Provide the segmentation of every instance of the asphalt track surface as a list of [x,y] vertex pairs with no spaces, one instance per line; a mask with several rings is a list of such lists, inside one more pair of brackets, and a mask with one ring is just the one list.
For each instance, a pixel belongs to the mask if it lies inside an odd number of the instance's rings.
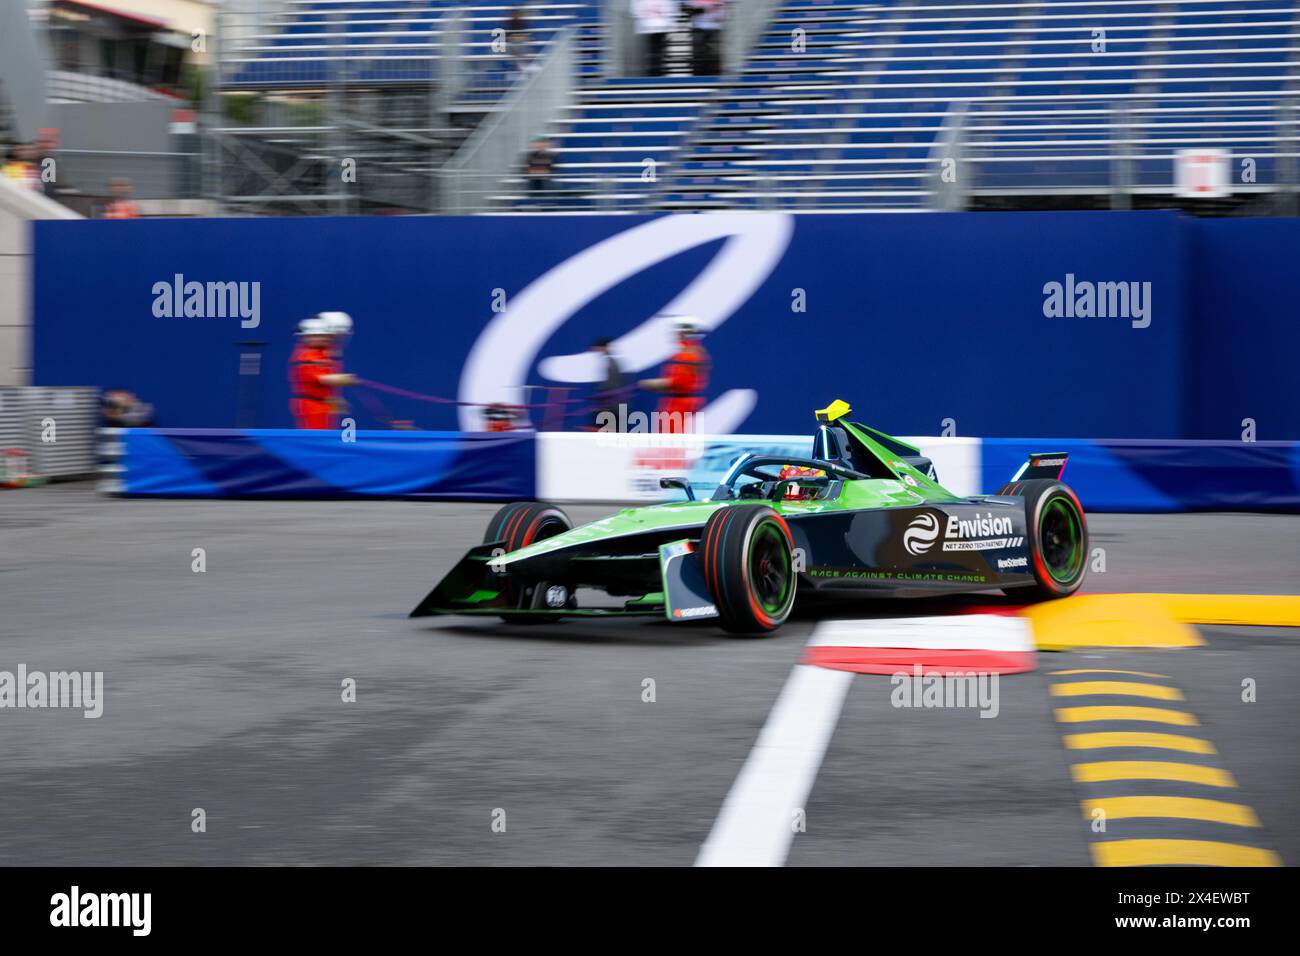
[[[68,710],[1,710],[7,780],[0,790],[0,864],[541,864],[692,865],[812,630],[825,615],[909,614],[898,602],[826,610],[794,619],[774,638],[737,640],[707,626],[589,621],[524,629],[469,619],[407,620],[406,613],[467,548],[478,541],[495,505],[417,503],[197,502],[106,499],[79,484],[0,493],[0,669],[104,671],[104,715],[96,720]],[[907,710],[890,707],[888,677],[854,676],[806,804],[806,831],[793,838],[788,865],[1089,865],[1088,838],[1049,696],[1047,671],[1058,666],[1158,670],[1179,685],[1240,787],[1233,798],[1252,806],[1264,824],[1255,837],[1291,865],[1300,862],[1299,634],[1258,627],[1201,629],[1209,644],[1199,649],[1082,651],[1040,656],[1037,672],[1003,678],[998,719],[980,719],[975,710]],[[1300,517],[1215,514],[1187,516],[1093,515],[1093,543],[1107,549],[1107,572],[1089,576],[1086,590],[1285,594],[1300,590]],[[1258,681],[1258,703],[1241,703],[1242,678]],[[206,573],[191,571],[195,547],[206,551]],[[195,808],[206,813],[206,833],[191,831]],[[356,702],[341,700],[346,678],[356,680]],[[644,680],[655,681],[655,702],[642,701]],[[572,507],[578,521],[608,509]],[[496,810],[505,811],[505,833],[492,829]]]

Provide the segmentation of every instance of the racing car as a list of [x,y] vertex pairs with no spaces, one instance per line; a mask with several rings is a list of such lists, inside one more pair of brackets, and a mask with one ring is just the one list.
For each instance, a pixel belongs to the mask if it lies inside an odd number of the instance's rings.
[[1084,579],[1088,540],[1085,514],[1076,494],[1060,480],[1068,459],[1064,453],[1031,454],[1011,481],[993,494],[962,497],[941,487],[932,462],[913,446],[848,418],[851,406],[839,399],[815,413],[817,426],[807,459],[746,453],[735,460],[707,500],[697,500],[688,477],[662,478],[661,488],[682,490],[685,499],[629,509],[575,528],[563,510],[543,501],[505,505],[488,524],[483,543],[468,552],[410,614],[492,615],[514,624],[583,616],[654,615],[672,622],[714,620],[730,633],[757,634],[774,631],[787,619],[797,598],[817,593],[916,596],[1001,589],[1035,603],[1076,592]]

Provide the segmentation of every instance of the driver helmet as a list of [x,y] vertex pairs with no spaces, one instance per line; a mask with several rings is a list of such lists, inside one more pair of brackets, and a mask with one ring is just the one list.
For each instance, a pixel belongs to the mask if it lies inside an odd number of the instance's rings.
[[[816,478],[825,477],[826,473],[824,470],[801,466],[788,464],[783,466],[779,474],[779,480],[784,481],[799,478]],[[803,486],[796,481],[792,481],[785,487],[784,500],[803,500],[816,494],[816,489],[811,486]]]

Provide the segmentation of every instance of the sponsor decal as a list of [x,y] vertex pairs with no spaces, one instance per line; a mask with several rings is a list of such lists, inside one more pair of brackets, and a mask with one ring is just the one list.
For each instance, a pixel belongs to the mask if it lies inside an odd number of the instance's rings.
[[941,582],[982,583],[987,580],[986,576],[978,573],[893,571],[823,566],[810,569],[809,576],[816,578],[838,578],[860,580],[885,580],[905,582]]
[[1010,558],[998,559],[997,564],[999,570],[1004,570],[1028,567],[1028,561],[1027,557],[1016,557]]
[[[1011,516],[977,512],[969,518],[949,514],[942,528],[942,550],[946,552],[997,550],[1020,546],[1024,538],[1012,535],[1014,525]],[[915,517],[903,534],[904,549],[914,556],[921,556],[929,552],[940,538],[941,525],[935,514],[927,512]]]
[[[943,550],[948,552],[998,550],[1017,546],[1022,543],[1023,538],[1010,536],[1014,529],[1011,517],[1007,515],[996,516],[991,512],[983,514],[976,512],[971,518],[964,518],[950,514],[946,526]],[[986,537],[991,535],[1007,535],[1007,537]]]
[[691,608],[677,608],[672,611],[673,618],[678,619],[687,619],[717,616],[718,612],[715,605],[704,606]]
[[1049,457],[1045,458],[1033,458],[1031,462],[1033,467],[1052,467],[1063,466],[1067,459],[1064,457]]
[[903,540],[905,549],[914,556],[919,556],[928,552],[933,546],[939,535],[939,523],[935,514],[927,512],[919,515],[913,519],[904,533]]
[[919,487],[918,483],[911,475],[907,474],[903,474],[901,477],[904,482],[910,486],[915,487]]
[[689,541],[684,540],[671,543],[663,546],[663,554],[664,558],[669,560],[687,555],[694,550],[694,545]]

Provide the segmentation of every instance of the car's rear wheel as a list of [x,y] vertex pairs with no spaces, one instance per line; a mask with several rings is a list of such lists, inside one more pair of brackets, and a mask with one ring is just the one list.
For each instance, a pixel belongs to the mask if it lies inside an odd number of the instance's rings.
[[1067,485],[1051,479],[1032,479],[1003,486],[998,494],[1024,497],[1031,568],[1036,582],[1029,587],[1016,589],[1017,593],[1038,601],[1060,598],[1073,593],[1079,588],[1085,575],[1088,551],[1088,538],[1085,514],[1076,495]]
[[770,507],[758,505],[735,505],[719,509],[710,518],[702,531],[699,556],[706,583],[717,607],[723,628],[733,633],[752,634],[774,631],[786,620],[793,605],[797,588],[797,577],[794,571],[790,530],[785,521]]
[[[489,523],[484,538],[485,545],[499,543],[503,554],[512,552],[572,529],[572,523],[565,512],[556,506],[540,502],[519,502],[502,507]],[[503,584],[506,601],[513,607],[549,607],[554,595],[551,584],[541,582],[525,586],[507,579]],[[500,618],[508,623],[535,623],[539,619],[529,614],[503,614]],[[565,606],[575,604],[572,594],[566,590]]]

